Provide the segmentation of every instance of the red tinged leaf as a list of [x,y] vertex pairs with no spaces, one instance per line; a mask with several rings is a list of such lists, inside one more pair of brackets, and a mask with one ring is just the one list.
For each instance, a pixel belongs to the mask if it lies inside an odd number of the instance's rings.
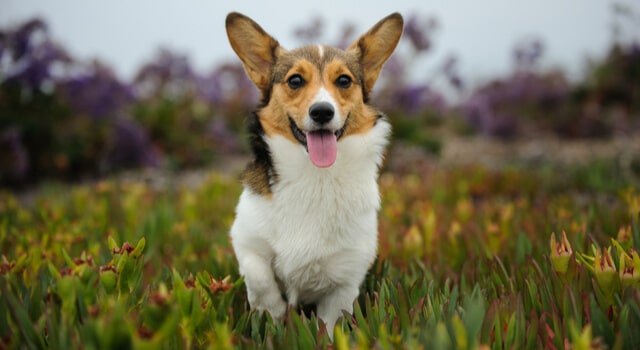
[[142,325],[138,327],[137,332],[138,336],[143,339],[150,339],[152,338],[154,334],[152,330],[148,328],[143,325]]
[[211,282],[209,285],[209,289],[210,289],[212,293],[222,292],[222,293],[226,292],[232,288],[233,284],[229,282],[231,277],[227,276],[223,279],[219,281],[217,280],[212,276],[210,276]]

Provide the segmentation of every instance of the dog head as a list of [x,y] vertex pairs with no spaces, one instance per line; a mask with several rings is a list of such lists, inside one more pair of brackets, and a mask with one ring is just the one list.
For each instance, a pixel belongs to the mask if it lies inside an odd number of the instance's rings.
[[262,103],[257,115],[266,135],[280,135],[305,148],[312,163],[318,167],[329,167],[335,162],[337,155],[337,144],[341,138],[354,134],[365,133],[374,126],[380,114],[367,103],[372,90],[384,63],[393,52],[402,34],[403,20],[400,14],[394,13],[381,20],[345,50],[324,46],[307,46],[292,50],[286,50],[254,21],[240,13],[230,13],[226,20],[226,28],[231,46],[241,60],[248,75],[262,93]]

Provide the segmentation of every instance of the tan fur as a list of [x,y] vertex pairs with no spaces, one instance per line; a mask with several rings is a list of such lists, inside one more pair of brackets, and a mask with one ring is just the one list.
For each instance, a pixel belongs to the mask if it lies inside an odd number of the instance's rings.
[[400,38],[398,33],[402,31],[403,21],[402,17],[397,13],[388,16],[379,22],[350,46],[346,51],[354,51],[359,53],[360,62],[365,73],[364,85],[366,93],[370,93],[380,73],[384,63],[394,50]]
[[261,164],[253,162],[249,164],[243,172],[241,176],[241,181],[255,192],[260,195],[266,198],[271,198],[273,194],[271,190],[271,181],[269,175],[269,170],[266,164]]
[[[262,92],[264,100],[269,102],[257,112],[266,135],[280,134],[293,142],[297,142],[290,129],[288,118],[292,118],[299,127],[315,96],[323,86],[339,104],[340,115],[347,116],[344,136],[367,132],[375,123],[381,114],[366,103],[383,64],[393,51],[400,37],[402,30],[402,17],[398,14],[393,14],[384,19],[359,38],[345,51],[330,47],[322,47],[322,56],[318,46],[309,46],[290,51],[284,49],[258,25],[248,18],[234,13],[227,21],[227,29],[231,45],[242,61],[249,76]],[[307,83],[303,88],[296,90],[289,89],[287,79],[295,74],[301,75]],[[336,86],[335,81],[342,74],[348,75],[353,81],[351,88],[343,89]]]
[[233,49],[242,61],[249,76],[261,90],[267,89],[270,84],[269,77],[274,63],[280,47],[279,43],[265,32],[261,27],[241,14],[235,13],[230,13],[226,21],[226,26],[230,43]]

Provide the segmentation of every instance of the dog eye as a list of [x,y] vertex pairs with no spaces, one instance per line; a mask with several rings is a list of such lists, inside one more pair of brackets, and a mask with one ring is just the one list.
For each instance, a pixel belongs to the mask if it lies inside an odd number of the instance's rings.
[[335,82],[336,86],[345,89],[349,88],[351,85],[352,81],[350,77],[346,75],[342,75],[338,77]]
[[305,81],[299,74],[295,74],[288,78],[287,82],[289,87],[294,90],[300,88],[305,85]]

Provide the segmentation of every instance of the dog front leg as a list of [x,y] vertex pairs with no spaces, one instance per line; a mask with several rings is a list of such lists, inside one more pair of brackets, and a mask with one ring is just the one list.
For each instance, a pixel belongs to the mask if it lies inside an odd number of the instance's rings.
[[251,308],[262,312],[268,311],[273,318],[282,319],[287,309],[287,304],[283,299],[272,269],[270,259],[249,251],[245,251],[241,254],[242,258],[239,262],[240,268],[240,273],[244,276],[244,280],[247,290],[248,298]]
[[344,310],[351,314],[353,313],[353,303],[359,293],[358,287],[353,286],[344,286],[336,289],[327,295],[318,302],[317,309],[318,317],[322,319],[326,325],[327,332],[333,341],[333,331],[337,321],[342,315],[342,311]]

